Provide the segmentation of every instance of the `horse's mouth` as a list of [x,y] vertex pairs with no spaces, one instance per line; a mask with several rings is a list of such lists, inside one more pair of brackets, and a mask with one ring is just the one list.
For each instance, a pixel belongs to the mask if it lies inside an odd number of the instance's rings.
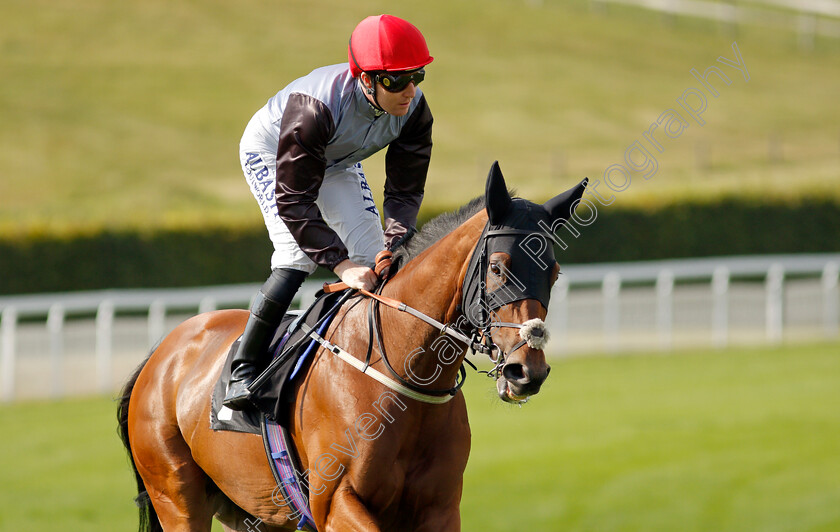
[[527,402],[529,398],[529,394],[520,395],[516,394],[511,387],[509,382],[504,377],[500,377],[496,383],[498,394],[502,401],[513,404],[520,404]]

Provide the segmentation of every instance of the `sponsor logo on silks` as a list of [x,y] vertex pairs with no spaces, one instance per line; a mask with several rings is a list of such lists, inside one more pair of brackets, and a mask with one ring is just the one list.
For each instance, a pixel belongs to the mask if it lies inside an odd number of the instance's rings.
[[246,152],[246,159],[243,165],[244,171],[246,175],[250,186],[264,214],[273,214],[275,218],[279,217],[279,213],[276,206],[275,195],[275,186],[274,179],[270,179],[270,172],[259,153],[250,152]]
[[372,192],[366,180],[366,178],[362,169],[361,163],[357,163],[355,166],[360,179],[360,184],[362,191],[362,197],[365,202],[370,202],[370,205],[364,209],[375,215],[380,216],[376,208],[374,200],[372,196]]

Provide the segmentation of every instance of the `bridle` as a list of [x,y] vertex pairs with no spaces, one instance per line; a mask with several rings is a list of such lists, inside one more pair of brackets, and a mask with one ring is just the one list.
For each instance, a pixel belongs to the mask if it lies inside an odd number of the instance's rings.
[[[471,339],[473,346],[478,343],[486,348],[481,351],[488,355],[495,364],[494,368],[486,373],[488,377],[498,379],[507,359],[516,351],[528,343],[530,339],[523,337],[505,353],[492,339],[492,329],[507,328],[514,328],[522,330],[527,325],[509,322],[493,321],[491,316],[494,311],[510,303],[527,298],[519,291],[499,289],[489,294],[483,277],[489,269],[489,240],[495,237],[528,236],[533,235],[534,231],[506,227],[491,229],[488,221],[473,253],[462,287],[462,297],[460,308],[471,327]],[[473,312],[476,308],[479,313],[477,317]],[[501,291],[503,296],[495,296]],[[473,347],[473,354],[477,350]]]
[[[488,221],[473,251],[461,290],[462,296],[459,308],[467,320],[468,328],[466,332],[445,324],[401,302],[382,295],[387,278],[378,286],[375,292],[364,290],[357,291],[370,299],[368,315],[368,346],[363,365],[358,359],[322,338],[312,330],[308,330],[309,335],[324,347],[382,383],[403,394],[423,402],[436,403],[446,402],[456,395],[466,381],[466,370],[462,362],[454,387],[447,389],[430,389],[422,387],[402,377],[390,364],[383,344],[379,309],[380,303],[409,314],[438,329],[442,335],[448,335],[469,347],[473,353],[487,354],[495,364],[494,368],[483,373],[497,381],[508,358],[527,343],[538,349],[531,335],[523,335],[521,331],[541,329],[540,338],[544,335],[544,325],[541,320],[530,320],[523,324],[490,320],[490,313],[505,305],[526,298],[529,290],[508,290],[500,297],[497,290],[489,293],[483,277],[488,270],[489,250],[488,242],[494,237],[532,235],[534,231],[506,227],[491,229]],[[519,329],[521,340],[505,352],[492,340],[492,329],[511,328]],[[370,367],[374,341],[387,371],[391,374],[392,380]],[[481,316],[477,319],[470,312],[476,305],[471,293],[476,293]],[[344,283],[325,284],[325,291],[336,291]],[[389,264],[384,266],[377,265],[378,272],[388,268]],[[477,370],[471,362],[462,360]]]

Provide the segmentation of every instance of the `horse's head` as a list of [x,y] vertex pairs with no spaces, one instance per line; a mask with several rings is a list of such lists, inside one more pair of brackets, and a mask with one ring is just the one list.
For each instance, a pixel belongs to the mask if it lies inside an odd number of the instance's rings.
[[538,391],[550,372],[543,350],[549,337],[544,322],[549,302],[551,289],[559,274],[550,234],[554,232],[568,220],[581,198],[587,183],[585,178],[579,185],[541,205],[510,196],[498,164],[494,162],[487,180],[485,199],[488,221],[471,258],[464,280],[462,307],[465,316],[472,326],[482,332],[484,344],[492,348],[492,358],[497,367],[489,373],[495,378],[500,399],[519,404]]

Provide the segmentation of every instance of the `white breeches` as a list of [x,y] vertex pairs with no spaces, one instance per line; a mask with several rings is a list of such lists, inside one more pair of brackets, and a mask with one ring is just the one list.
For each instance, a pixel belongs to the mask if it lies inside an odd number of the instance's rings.
[[[338,235],[349,251],[349,257],[353,262],[374,267],[376,254],[384,248],[384,237],[382,223],[360,163],[348,168],[327,168],[316,203],[325,221]],[[300,248],[285,224],[279,216],[275,198],[276,162],[276,146],[257,138],[248,138],[248,130],[240,146],[240,158],[243,171],[254,196],[260,207],[274,250],[271,260],[271,268],[290,268],[312,273],[318,267]]]

